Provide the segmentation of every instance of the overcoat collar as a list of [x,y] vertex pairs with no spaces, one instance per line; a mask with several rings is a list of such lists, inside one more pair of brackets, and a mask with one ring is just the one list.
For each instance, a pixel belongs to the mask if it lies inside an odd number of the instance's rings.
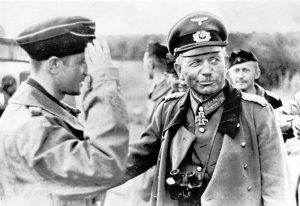
[[[239,126],[239,119],[241,107],[241,92],[233,87],[226,81],[225,87],[223,88],[223,92],[225,96],[224,106],[224,110],[219,124],[218,131],[222,133],[226,134],[234,138],[238,130]],[[178,99],[173,108],[169,117],[169,121],[167,120],[168,123],[164,130],[165,131],[171,128],[180,126],[181,125],[186,125],[187,123],[186,115],[189,107],[191,106],[190,99],[190,91],[187,91],[182,97]]]
[[[79,130],[83,130],[83,124],[74,116],[70,113],[70,111],[75,112],[76,109],[69,107],[66,105],[64,105],[64,107],[51,99],[41,91],[40,90],[25,82],[24,81],[18,90],[17,90],[13,96],[9,101],[9,103],[13,104],[17,104],[36,107],[42,108],[43,110],[47,111],[60,118],[70,125],[75,129]],[[65,107],[68,107],[67,111]]]

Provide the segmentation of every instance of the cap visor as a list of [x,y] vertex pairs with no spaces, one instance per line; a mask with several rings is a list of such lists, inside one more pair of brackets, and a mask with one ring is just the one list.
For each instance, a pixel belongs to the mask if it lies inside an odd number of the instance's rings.
[[220,52],[224,50],[224,47],[222,46],[207,46],[203,47],[198,47],[184,52],[179,55],[185,57],[195,56],[203,54],[218,52]]

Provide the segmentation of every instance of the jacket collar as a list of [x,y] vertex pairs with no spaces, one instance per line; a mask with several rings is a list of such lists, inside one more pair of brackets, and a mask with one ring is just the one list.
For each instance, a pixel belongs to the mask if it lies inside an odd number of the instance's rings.
[[264,97],[265,95],[265,89],[261,87],[261,86],[256,83],[254,85],[256,91],[256,95]]
[[54,101],[53,98],[49,98],[49,95],[46,94],[40,90],[33,86],[25,82],[23,82],[19,88],[15,93],[11,99],[10,98],[9,103],[42,108],[43,110],[47,111],[60,118],[74,128],[79,130],[83,130],[83,125],[76,117],[72,115],[73,112],[76,113],[76,109],[70,107],[60,102],[62,104],[58,104],[57,101]]
[[150,91],[148,96],[149,98],[150,99],[155,102],[156,101],[159,99],[160,99],[166,95],[166,94],[170,92],[171,88],[166,79],[163,80],[163,81],[158,84],[154,85]]
[[[224,110],[219,124],[218,131],[228,135],[234,138],[238,130],[239,126],[238,127],[240,113],[241,103],[241,92],[233,87],[227,82],[223,89],[223,92],[225,97],[224,106]],[[167,120],[168,123],[164,130],[165,131],[174,127],[177,127],[181,125],[186,125],[187,123],[186,115],[189,107],[191,106],[190,97],[190,89],[182,97],[178,99],[173,108],[169,117],[169,121]]]

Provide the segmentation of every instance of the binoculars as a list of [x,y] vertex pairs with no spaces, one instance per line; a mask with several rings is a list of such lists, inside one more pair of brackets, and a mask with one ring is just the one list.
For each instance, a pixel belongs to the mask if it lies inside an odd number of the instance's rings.
[[170,193],[172,199],[177,200],[185,200],[190,201],[199,200],[205,188],[201,187],[203,184],[203,174],[198,171],[189,171],[185,173],[181,173],[179,169],[175,169],[170,172],[170,177],[167,178],[166,182],[168,186]]

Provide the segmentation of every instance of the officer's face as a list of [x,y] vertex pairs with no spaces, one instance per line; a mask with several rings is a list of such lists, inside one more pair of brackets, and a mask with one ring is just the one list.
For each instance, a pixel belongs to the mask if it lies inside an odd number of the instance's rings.
[[249,92],[252,88],[254,88],[255,79],[259,78],[260,74],[260,71],[257,62],[250,61],[252,62],[246,62],[232,66],[229,70],[228,75],[234,87],[237,87],[235,88],[240,89],[245,92]]
[[178,57],[182,59],[181,60],[180,66],[177,62],[175,67],[177,71],[180,75],[180,78],[184,80],[189,87],[197,94],[201,96],[208,96],[213,94],[222,89],[225,83],[226,69],[226,65],[225,52],[215,52],[213,53],[209,53],[201,55],[189,57]]
[[79,95],[80,93],[80,89],[83,83],[84,79],[87,74],[87,67],[83,53],[79,54],[73,55],[63,58],[64,62],[63,67],[59,76],[59,85],[60,91],[62,94],[75,95]]
[[143,68],[147,71],[149,79],[153,79],[153,68],[152,59],[150,58],[148,53],[147,52],[144,54],[143,63]]

